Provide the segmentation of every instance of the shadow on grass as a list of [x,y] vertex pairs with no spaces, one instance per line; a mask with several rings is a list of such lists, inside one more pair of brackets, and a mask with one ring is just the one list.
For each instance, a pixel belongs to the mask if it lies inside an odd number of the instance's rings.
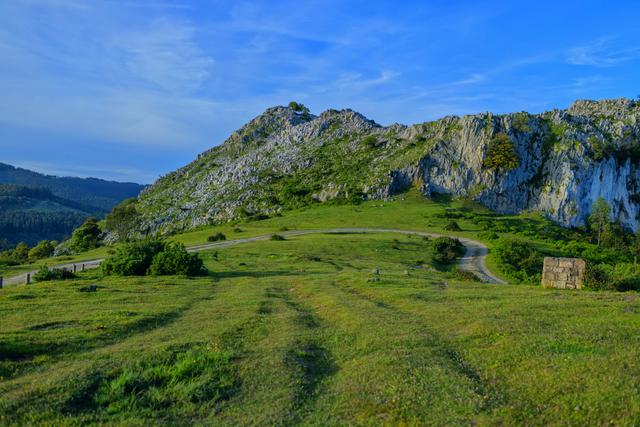
[[0,371],[6,379],[16,377],[43,362],[37,362],[33,360],[40,356],[46,356],[46,362],[52,362],[60,358],[107,346],[124,339],[162,327],[174,322],[189,308],[191,303],[176,310],[144,317],[130,323],[117,324],[112,327],[98,327],[103,331],[93,336],[87,336],[80,333],[74,334],[73,338],[61,337],[51,333],[52,330],[76,327],[82,324],[71,322],[53,322],[29,327],[12,335],[4,337],[0,344]]

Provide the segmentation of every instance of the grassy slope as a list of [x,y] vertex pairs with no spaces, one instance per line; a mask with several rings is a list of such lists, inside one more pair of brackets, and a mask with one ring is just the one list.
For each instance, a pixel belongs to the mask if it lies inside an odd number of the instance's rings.
[[[534,245],[550,253],[561,254],[550,239],[544,239],[539,230],[546,227],[559,228],[535,214],[515,215],[496,215],[487,209],[473,202],[443,198],[436,201],[426,199],[415,191],[411,191],[388,201],[371,201],[356,205],[341,205],[321,204],[301,209],[287,211],[281,216],[259,221],[253,221],[235,224],[229,223],[218,226],[209,226],[169,237],[188,246],[206,243],[208,236],[221,232],[229,239],[240,238],[279,232],[282,228],[295,229],[304,229],[342,227],[372,227],[430,231],[475,238],[492,247],[494,242],[486,239],[480,234],[483,230],[482,226],[467,218],[455,218],[463,230],[459,232],[447,231],[443,228],[449,219],[441,217],[446,210],[455,210],[472,213],[478,218],[485,216],[507,224],[510,229],[499,234],[503,237],[515,237],[527,239]],[[27,271],[36,269],[43,265],[53,265],[107,257],[109,249],[102,247],[79,255],[45,259],[26,265],[0,268],[0,274],[7,277]],[[487,262],[493,273],[504,279],[499,266],[490,252]],[[242,231],[233,231],[238,228]]]
[[[410,268],[418,260],[429,260],[430,245],[416,236],[354,235],[309,235],[282,241],[258,242],[203,254],[213,276],[204,278],[99,278],[96,272],[87,272],[77,281],[8,288],[0,293],[2,312],[0,375],[0,423],[37,423],[108,422],[154,420],[182,424],[266,425],[300,423],[318,425],[397,423],[420,424],[554,424],[634,424],[640,415],[636,381],[640,370],[637,331],[640,326],[640,299],[631,294],[562,292],[526,286],[499,286],[457,282],[446,273]],[[367,283],[372,268],[381,269],[381,282]],[[96,293],[78,292],[88,282],[101,285]]]

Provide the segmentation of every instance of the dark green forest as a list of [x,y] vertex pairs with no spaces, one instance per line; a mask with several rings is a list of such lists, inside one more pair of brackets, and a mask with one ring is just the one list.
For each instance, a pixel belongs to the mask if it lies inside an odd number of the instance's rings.
[[123,183],[92,178],[60,177],[42,174],[21,168],[17,168],[0,162],[0,184],[14,184],[32,188],[48,189],[54,195],[67,200],[94,207],[104,211],[109,211],[122,200],[137,196],[145,186],[134,183]]

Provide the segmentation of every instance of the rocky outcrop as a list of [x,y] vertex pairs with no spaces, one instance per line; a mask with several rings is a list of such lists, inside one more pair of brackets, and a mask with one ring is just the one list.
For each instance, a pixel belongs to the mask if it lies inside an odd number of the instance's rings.
[[[223,144],[203,153],[192,163],[164,177],[143,192],[138,201],[141,232],[167,232],[254,215],[272,215],[284,209],[302,204],[324,202],[338,198],[386,198],[415,186],[427,196],[435,192],[473,199],[494,210],[506,213],[537,211],[565,226],[583,226],[595,200],[602,196],[612,207],[613,215],[627,227],[636,230],[640,213],[640,103],[624,99],[599,101],[578,101],[568,109],[533,115],[524,112],[504,115],[481,114],[447,118],[411,126],[395,125],[383,127],[351,110],[329,110],[316,117],[304,108],[275,107],[268,110],[231,135]],[[518,156],[517,168],[486,167],[489,147],[498,135],[506,135]]]

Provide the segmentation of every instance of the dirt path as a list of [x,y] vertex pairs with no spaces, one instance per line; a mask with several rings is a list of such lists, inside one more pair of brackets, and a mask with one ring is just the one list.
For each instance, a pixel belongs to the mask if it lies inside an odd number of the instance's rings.
[[[458,269],[474,273],[485,283],[506,284],[506,282],[492,274],[485,264],[488,248],[480,242],[469,238],[457,237],[466,248],[466,254],[458,261]],[[368,233],[391,233],[432,237],[442,237],[447,235],[400,229],[370,228],[352,228],[311,229],[305,230],[293,230],[278,232],[276,233],[283,236],[297,236],[311,234]],[[188,251],[195,252],[218,248],[224,248],[246,243],[269,240],[273,233],[258,236],[210,243],[188,247]],[[74,264],[79,271],[84,263],[85,269],[97,268],[103,260],[101,259],[66,264],[56,265],[55,268],[64,268],[73,270]],[[4,286],[25,283],[27,274],[35,274],[36,270],[4,279]]]

